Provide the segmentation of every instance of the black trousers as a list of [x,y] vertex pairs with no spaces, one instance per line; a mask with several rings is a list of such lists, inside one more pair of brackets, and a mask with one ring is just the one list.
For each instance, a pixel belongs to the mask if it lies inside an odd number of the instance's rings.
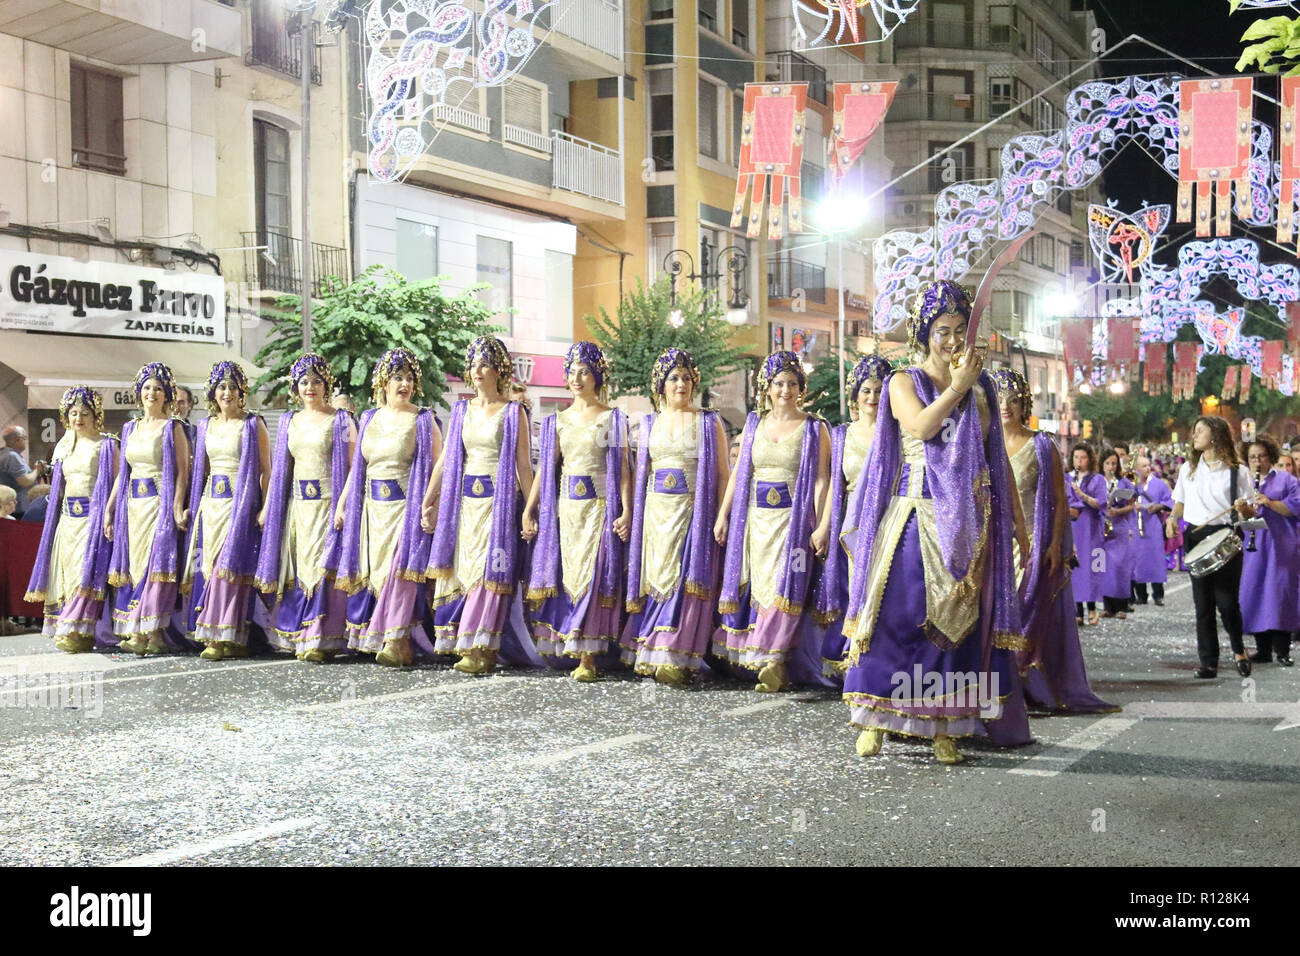
[[[1076,602],[1076,617],[1081,619],[1084,618],[1084,602]],[[1091,601],[1087,602],[1087,609],[1090,611],[1096,611],[1096,603]]]
[[1281,659],[1289,658],[1292,636],[1291,632],[1280,630],[1272,630],[1256,633],[1255,638],[1259,656],[1268,659],[1275,657]]
[[[1244,654],[1243,629],[1238,593],[1242,569],[1242,559],[1240,553],[1224,567],[1213,573],[1200,578],[1191,578],[1196,620],[1198,654],[1202,667],[1217,669],[1220,649],[1216,623],[1216,611],[1222,620],[1234,654]],[[1211,526],[1206,528],[1188,529],[1185,538],[1185,552],[1189,553],[1203,540],[1223,526]]]
[[[1144,604],[1148,603],[1148,585],[1144,582],[1134,582],[1133,587],[1139,604]],[[1151,582],[1151,596],[1158,601],[1162,601],[1164,597],[1164,583],[1158,582]]]
[[1126,613],[1129,609],[1129,603],[1127,598],[1120,598],[1104,597],[1103,600],[1105,612],[1109,614]]

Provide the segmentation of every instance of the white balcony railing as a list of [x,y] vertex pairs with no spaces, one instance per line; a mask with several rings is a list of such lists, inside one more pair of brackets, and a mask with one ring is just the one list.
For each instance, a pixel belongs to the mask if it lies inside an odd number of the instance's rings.
[[556,130],[552,135],[553,187],[623,205],[623,160],[618,151]]
[[568,0],[565,4],[558,7],[552,15],[555,31],[620,60],[623,58],[623,0]]
[[503,122],[503,141],[548,154],[552,152],[552,139],[547,135]]
[[489,116],[461,108],[440,104],[435,109],[435,120],[448,125],[461,127],[489,136],[491,129],[491,120]]

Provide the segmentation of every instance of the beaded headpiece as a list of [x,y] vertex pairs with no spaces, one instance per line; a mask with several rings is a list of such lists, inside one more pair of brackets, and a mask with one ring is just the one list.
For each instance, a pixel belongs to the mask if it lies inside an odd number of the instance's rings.
[[467,348],[465,360],[466,370],[465,375],[468,380],[472,368],[478,361],[485,360],[498,372],[498,389],[502,395],[506,395],[514,375],[514,365],[506,346],[495,336],[479,336],[473,340]]
[[870,355],[860,359],[850,372],[846,386],[848,401],[850,405],[856,405],[862,384],[869,379],[875,379],[883,382],[893,370],[892,364],[886,359],[878,355]]
[[673,369],[680,368],[687,372],[693,383],[695,390],[699,388],[701,377],[698,367],[689,352],[681,348],[673,347],[666,350],[656,359],[652,371],[652,392],[651,399],[657,411],[662,408],[662,397],[667,378]]
[[65,427],[71,427],[68,418],[69,412],[78,405],[84,405],[91,410],[96,430],[103,430],[104,416],[102,400],[100,393],[84,385],[69,387],[63,394],[60,401],[60,417]]
[[788,371],[793,372],[799,384],[801,396],[805,390],[807,379],[800,358],[796,353],[786,350],[778,350],[769,355],[757,373],[756,390],[760,415],[769,410],[771,404],[768,392],[771,384],[782,372]]
[[999,392],[1009,392],[1020,402],[1023,418],[1027,422],[1031,414],[1032,406],[1032,395],[1028,382],[1021,373],[1009,367],[1000,367],[992,371],[991,376]]
[[237,363],[227,360],[214,363],[210,371],[206,393],[206,404],[210,414],[216,417],[220,412],[220,408],[216,401],[216,391],[222,382],[228,380],[233,383],[238,390],[242,399],[247,396],[249,388],[246,376],[241,367]]
[[162,386],[164,393],[164,413],[170,416],[178,391],[176,383],[170,368],[161,362],[150,362],[141,367],[134,380],[134,387],[137,403],[142,407],[140,398],[144,384],[150,379],[156,379]]
[[385,352],[376,363],[372,373],[372,391],[373,403],[378,406],[384,403],[386,387],[392,374],[403,369],[411,372],[415,383],[415,395],[417,399],[423,397],[422,378],[422,370],[418,359],[409,349],[398,347]]
[[598,392],[606,389],[609,377],[609,365],[603,352],[596,344],[589,341],[580,341],[572,344],[566,353],[563,370],[567,380],[573,367],[578,364],[584,364],[592,372]]
[[298,392],[298,385],[303,378],[310,374],[315,374],[323,380],[325,389],[324,402],[328,404],[333,394],[335,383],[334,376],[325,359],[318,354],[309,352],[301,355],[292,365],[290,371],[291,393],[289,397],[290,401],[295,404],[302,404]]
[[944,279],[932,283],[916,296],[908,323],[909,344],[914,351],[928,350],[930,330],[934,322],[939,316],[949,313],[960,314],[969,321],[972,309],[971,299],[966,289],[952,280]]

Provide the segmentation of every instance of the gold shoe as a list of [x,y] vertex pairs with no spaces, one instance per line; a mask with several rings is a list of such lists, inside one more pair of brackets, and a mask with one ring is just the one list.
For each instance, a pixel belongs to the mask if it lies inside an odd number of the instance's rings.
[[299,660],[312,663],[325,662],[326,658],[324,652],[319,649],[313,649],[299,655]]
[[462,673],[472,675],[477,675],[483,672],[484,668],[483,662],[475,655],[471,654],[467,654],[460,659],[453,667],[453,669]]
[[385,666],[400,668],[412,664],[412,658],[407,639],[387,639],[380,651],[376,656],[376,663]]
[[236,642],[222,642],[221,650],[223,659],[238,658],[245,658],[249,656],[249,650],[247,645]]
[[856,751],[859,756],[864,757],[874,756],[881,751],[884,735],[882,730],[878,728],[869,728],[861,731],[856,742]]
[[481,668],[479,673],[484,674],[490,674],[496,669],[497,661],[497,651],[493,650],[486,650],[481,653],[480,662]]
[[784,685],[786,676],[784,665],[780,662],[772,662],[763,667],[758,673],[758,682],[753,689],[759,692],[772,693],[780,691]]
[[933,741],[933,749],[937,762],[944,764],[956,764],[962,762],[964,758],[957,748],[952,738],[947,736],[936,736]]
[[213,642],[208,644],[205,648],[199,655],[200,659],[214,661],[223,659],[222,649],[218,642]]
[[162,640],[152,640],[145,646],[145,653],[149,655],[159,655],[166,654],[170,651]]
[[91,652],[94,648],[95,638],[92,636],[77,636],[64,639],[62,650],[74,654]]
[[585,664],[581,664],[571,672],[572,679],[579,682],[595,682],[598,678],[598,674],[595,667]]
[[685,683],[686,678],[681,668],[675,665],[668,664],[656,667],[654,675],[657,682],[672,685],[680,685]]
[[73,653],[66,637],[58,637],[54,639],[53,643],[56,649],[66,652]]
[[134,653],[136,652],[136,646],[134,639],[128,638],[120,640],[117,646],[119,650]]

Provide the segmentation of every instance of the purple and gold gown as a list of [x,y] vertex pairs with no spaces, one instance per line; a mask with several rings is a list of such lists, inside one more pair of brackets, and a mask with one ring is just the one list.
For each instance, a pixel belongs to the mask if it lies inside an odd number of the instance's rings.
[[818,624],[824,629],[821,648],[823,677],[842,683],[848,649],[848,641],[843,632],[843,616],[848,597],[849,581],[853,572],[853,555],[857,539],[857,524],[861,501],[861,478],[870,448],[870,439],[864,439],[866,424],[860,421],[836,427],[832,432],[831,467],[827,506],[830,510],[829,547],[816,587],[816,613]]
[[[1079,516],[1071,520],[1071,529],[1078,565],[1072,576],[1072,594],[1075,602],[1099,602],[1103,599],[1104,567],[1104,516],[1102,511],[1084,503],[1067,477],[1067,505],[1078,510]],[[1106,479],[1098,473],[1091,473],[1079,482],[1082,491],[1104,508],[1107,495]]]
[[1133,581],[1146,584],[1166,582],[1168,572],[1164,533],[1165,518],[1169,512],[1159,511],[1151,514],[1145,510],[1152,503],[1162,504],[1171,509],[1173,505],[1172,494],[1167,484],[1153,472],[1139,489],[1139,509],[1135,514],[1133,548],[1134,560]]
[[[1136,510],[1122,515],[1111,519],[1113,534],[1109,537],[1104,537],[1103,544],[1105,555],[1105,570],[1102,575],[1102,597],[1127,602],[1131,595],[1134,570],[1134,540],[1136,524]],[[1113,489],[1103,492],[1103,500],[1109,500],[1111,505],[1125,507],[1133,503],[1134,497],[1121,501],[1114,498],[1114,492],[1124,490],[1135,491],[1133,484],[1127,478],[1117,478]]]
[[1296,589],[1300,576],[1300,480],[1282,470],[1274,469],[1264,477],[1259,490],[1267,497],[1284,504],[1292,511],[1292,517],[1286,517],[1268,508],[1257,509],[1268,527],[1255,531],[1255,551],[1243,550],[1243,564],[1239,593],[1244,633],[1259,634],[1269,631],[1295,632],[1300,629],[1300,592]]

